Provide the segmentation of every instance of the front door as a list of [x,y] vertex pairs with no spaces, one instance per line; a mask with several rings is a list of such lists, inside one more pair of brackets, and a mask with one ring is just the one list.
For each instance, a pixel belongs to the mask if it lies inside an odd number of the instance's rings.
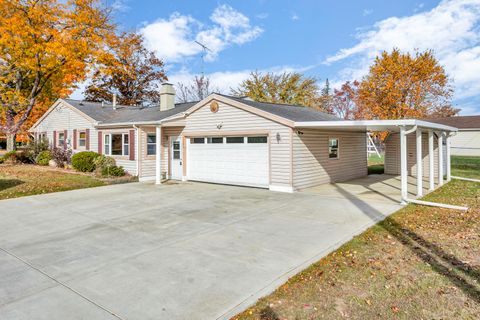
[[183,173],[182,166],[182,154],[181,137],[171,137],[170,149],[170,155],[171,175],[171,179],[182,180]]

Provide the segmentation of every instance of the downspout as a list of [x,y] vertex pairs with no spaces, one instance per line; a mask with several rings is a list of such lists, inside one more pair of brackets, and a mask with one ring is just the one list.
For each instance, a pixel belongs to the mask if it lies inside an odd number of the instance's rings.
[[137,178],[140,179],[140,137],[139,128],[137,125],[133,125],[134,130],[135,128],[136,134],[136,139],[135,137],[136,143],[136,149],[137,153],[136,162],[136,168]]

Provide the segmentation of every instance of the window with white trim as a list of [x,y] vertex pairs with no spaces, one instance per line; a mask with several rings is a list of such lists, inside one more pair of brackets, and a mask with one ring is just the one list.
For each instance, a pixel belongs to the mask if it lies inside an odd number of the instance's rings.
[[114,133],[110,134],[106,134],[104,137],[104,152],[106,155],[110,155],[125,156],[129,155],[129,137],[128,133]]
[[155,155],[156,153],[156,133],[148,133],[147,136],[147,155]]
[[339,157],[339,139],[337,138],[329,138],[329,158],[332,159],[338,159]]
[[208,137],[207,139],[207,143],[210,144],[222,144],[223,142],[223,137]]
[[80,131],[78,135],[78,143],[79,147],[85,147],[86,145],[86,132],[84,131]]
[[201,137],[197,137],[195,138],[191,138],[190,141],[191,144],[204,144],[205,142],[205,138]]
[[63,147],[65,142],[65,137],[64,132],[59,132],[58,135],[57,145],[61,147]]
[[267,143],[268,141],[267,137],[265,136],[252,136],[247,138],[248,143]]
[[243,144],[244,142],[244,137],[226,137],[226,143],[229,144],[235,143],[239,143]]

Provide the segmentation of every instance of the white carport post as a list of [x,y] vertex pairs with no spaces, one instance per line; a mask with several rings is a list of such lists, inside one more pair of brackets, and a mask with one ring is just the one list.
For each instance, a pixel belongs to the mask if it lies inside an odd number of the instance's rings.
[[451,134],[449,133],[447,133],[446,138],[446,179],[448,183],[451,179]]
[[156,184],[161,184],[161,136],[161,125],[157,125],[156,128]]
[[400,129],[400,148],[401,154],[400,158],[401,174],[401,200],[402,204],[406,204],[407,202],[408,191],[407,172],[407,147],[406,130],[405,126],[401,126]]
[[434,180],[434,139],[433,130],[429,130],[428,132],[428,136],[429,156],[429,191],[433,191],[435,187]]
[[418,129],[417,127],[416,134],[416,157],[417,179],[417,196],[422,198],[423,194],[423,167],[422,146],[422,132],[419,127]]
[[438,136],[438,182],[439,186],[442,186],[443,184],[443,132],[440,132]]

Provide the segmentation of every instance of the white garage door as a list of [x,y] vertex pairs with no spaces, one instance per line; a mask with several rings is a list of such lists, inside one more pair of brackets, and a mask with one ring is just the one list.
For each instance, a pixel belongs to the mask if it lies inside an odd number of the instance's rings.
[[233,137],[203,137],[189,138],[187,142],[187,175],[189,180],[201,181],[228,184],[261,187],[268,187],[269,182],[268,175],[268,145],[266,136],[258,136],[252,137],[237,136]]

